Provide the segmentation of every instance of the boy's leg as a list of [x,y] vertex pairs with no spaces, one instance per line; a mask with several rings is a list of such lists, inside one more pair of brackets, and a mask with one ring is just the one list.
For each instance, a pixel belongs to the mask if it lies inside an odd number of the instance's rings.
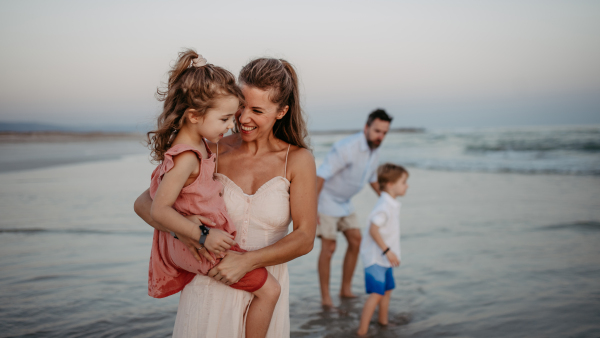
[[364,306],[361,317],[359,328],[357,331],[357,335],[364,335],[367,333],[370,321],[376,308],[380,303],[386,292],[386,268],[375,264],[365,268],[365,287],[369,297]]
[[277,280],[269,272],[267,279],[261,288],[253,292],[254,296],[249,308],[246,320],[246,338],[263,338],[266,336],[274,310],[280,295],[281,287]]
[[369,325],[375,309],[380,302],[383,297],[382,295],[375,293],[370,293],[369,297],[365,303],[361,316],[359,327],[357,333],[359,336],[364,335],[368,332]]
[[384,295],[381,299],[379,305],[379,311],[378,320],[379,324],[386,325],[388,325],[389,320],[388,322],[389,307],[391,296],[393,290],[387,290]]

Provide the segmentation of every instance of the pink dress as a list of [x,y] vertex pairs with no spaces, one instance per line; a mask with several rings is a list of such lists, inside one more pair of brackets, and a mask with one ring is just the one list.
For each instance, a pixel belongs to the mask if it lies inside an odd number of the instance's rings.
[[[150,194],[153,200],[163,176],[174,167],[173,157],[187,151],[192,151],[197,155],[200,161],[200,172],[195,181],[183,188],[172,207],[183,215],[200,215],[208,217],[216,223],[216,227],[236,236],[236,230],[229,217],[222,195],[223,185],[212,176],[215,170],[215,156],[205,144],[206,148],[209,153],[209,159],[203,159],[202,153],[193,147],[185,144],[178,144],[169,149],[165,154],[163,162],[156,168],[152,174]],[[191,281],[196,274],[207,274],[210,269],[220,262],[211,252],[212,257],[216,259],[215,265],[203,257],[201,261],[196,260],[185,245],[166,232],[155,230],[154,234],[150,261],[148,291],[149,295],[156,298],[163,298],[181,291],[185,285]],[[237,283],[231,285],[232,288],[253,292],[259,289],[266,281],[268,274],[265,268],[260,268],[249,272]],[[229,250],[244,252],[237,244]]]
[[[181,294],[173,335],[174,338],[208,337],[245,338],[245,320],[248,308],[253,297],[251,293],[231,288],[207,276],[197,275],[184,289]],[[224,198],[230,218],[238,231],[235,240],[245,250],[252,251],[274,244],[288,234],[291,218],[289,198],[290,183],[286,178],[286,167],[281,172],[285,175],[274,177],[262,186],[252,195],[247,194],[225,175],[215,173],[216,179],[224,185]],[[281,294],[276,306],[267,334],[268,338],[285,338],[290,336],[289,300],[289,280],[287,263],[265,267],[278,281],[281,286]]]

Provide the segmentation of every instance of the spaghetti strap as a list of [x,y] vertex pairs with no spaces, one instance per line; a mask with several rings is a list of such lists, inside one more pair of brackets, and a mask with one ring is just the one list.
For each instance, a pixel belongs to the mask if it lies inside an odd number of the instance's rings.
[[287,163],[288,159],[289,151],[291,144],[289,144],[288,147],[286,155],[286,158],[284,170],[284,178],[288,179],[287,178]]
[[215,166],[215,173],[218,173],[218,157],[219,153],[218,146],[218,141],[216,144],[217,149],[216,153]]

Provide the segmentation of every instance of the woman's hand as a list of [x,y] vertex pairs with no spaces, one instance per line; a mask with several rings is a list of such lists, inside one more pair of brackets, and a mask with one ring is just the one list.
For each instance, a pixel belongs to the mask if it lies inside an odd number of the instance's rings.
[[198,215],[191,215],[189,216],[185,216],[187,219],[193,222],[198,225],[202,225],[202,224],[214,226],[217,224],[214,222],[209,218],[204,216]]
[[234,236],[220,229],[211,228],[207,237],[204,244],[205,248],[209,251],[222,258],[225,256],[225,251],[229,250],[233,246],[237,243],[234,240]]
[[201,260],[200,255],[204,257],[209,261],[214,264],[216,263],[214,258],[211,255],[206,249],[205,247],[199,244],[198,240],[188,237],[184,235],[175,233],[179,241],[181,241],[185,245],[195,258],[199,261]]
[[226,251],[225,256],[220,263],[208,272],[208,276],[227,285],[230,285],[236,283],[247,273],[252,270],[253,270],[252,265],[248,260],[249,255],[246,253],[242,253],[234,251]]
[[[199,237],[196,239],[192,238],[176,233],[177,237],[190,251],[199,262],[201,259],[200,254],[204,257],[209,261],[214,264],[216,263],[214,259],[206,249],[208,249],[201,246],[198,241]],[[216,225],[212,220],[204,216],[198,215],[185,216],[185,217],[196,224],[199,225],[203,224]],[[210,232],[207,238],[210,237]]]

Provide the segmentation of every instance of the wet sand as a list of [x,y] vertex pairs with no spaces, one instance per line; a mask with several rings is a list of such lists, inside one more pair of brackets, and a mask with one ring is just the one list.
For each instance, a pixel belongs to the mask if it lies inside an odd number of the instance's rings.
[[[410,169],[409,192],[402,200],[402,266],[394,271],[397,283],[390,309],[390,327],[384,328],[373,323],[368,334],[373,337],[515,337],[552,336],[597,337],[600,333],[600,304],[598,284],[600,277],[600,177],[584,176],[444,172]],[[146,295],[148,258],[152,231],[133,213],[132,204],[139,193],[148,187],[152,166],[145,155],[133,155],[118,159],[0,173],[0,327],[0,337],[28,335],[50,337],[92,336],[165,337],[172,331],[178,298],[152,299]],[[349,337],[356,330],[364,296],[362,267],[360,263],[353,280],[353,290],[360,297],[352,300],[334,299],[336,309],[324,310],[320,305],[316,265],[320,244],[318,239],[312,252],[289,263],[292,337]],[[377,197],[367,187],[354,199],[359,219],[363,223]],[[332,270],[332,294],[339,293],[341,268]],[[346,242],[340,238],[333,265],[340,267]]]

